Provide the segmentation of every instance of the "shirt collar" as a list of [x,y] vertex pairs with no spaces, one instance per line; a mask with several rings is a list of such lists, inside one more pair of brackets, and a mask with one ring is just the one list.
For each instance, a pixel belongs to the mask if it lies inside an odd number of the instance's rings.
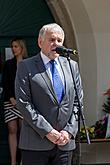
[[44,63],[44,65],[48,65],[47,64],[50,60],[41,50],[40,54],[41,52],[41,57]]
[[[41,50],[40,54],[41,52],[41,57],[44,63],[44,65],[47,65],[51,59],[49,59]],[[56,58],[54,59],[57,64],[58,62],[58,58]]]

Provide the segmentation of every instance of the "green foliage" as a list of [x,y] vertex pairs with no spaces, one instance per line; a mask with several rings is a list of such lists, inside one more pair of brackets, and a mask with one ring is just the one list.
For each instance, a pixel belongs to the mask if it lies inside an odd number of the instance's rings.
[[[93,126],[89,127],[86,127],[87,131],[88,131],[89,137],[90,139],[94,139],[95,137],[95,132],[94,131],[95,127]],[[86,139],[86,137],[85,128],[83,126],[80,130],[80,139],[82,140]]]
[[[89,136],[90,139],[94,139],[105,138],[106,134],[107,125],[108,119],[108,114],[106,115],[101,119],[97,121],[96,122],[94,126],[88,127],[86,128],[88,132]],[[82,140],[86,139],[86,135],[84,127],[83,126],[80,130],[80,139]]]
[[[105,101],[102,107],[104,108],[102,109],[105,113],[106,111],[106,115],[103,116],[100,120],[96,121],[96,123],[92,126],[86,128],[88,132],[89,136],[90,139],[94,139],[105,138],[106,134],[108,119],[108,117],[110,113],[110,89],[106,90],[104,94],[107,98],[106,103]],[[84,127],[83,126],[80,130],[80,138],[81,140],[85,140],[86,139],[86,135]]]

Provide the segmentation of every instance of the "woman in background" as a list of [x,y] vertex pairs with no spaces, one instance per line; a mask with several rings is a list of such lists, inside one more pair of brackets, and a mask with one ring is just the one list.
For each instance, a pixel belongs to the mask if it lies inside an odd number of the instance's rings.
[[3,91],[4,109],[5,123],[7,123],[8,133],[8,138],[10,151],[11,159],[11,165],[16,165],[17,146],[18,140],[18,133],[20,129],[22,121],[22,116],[18,109],[16,107],[15,89],[15,79],[17,67],[18,63],[22,60],[27,57],[27,51],[26,47],[25,42],[23,39],[17,38],[15,38],[11,40],[11,46],[12,52],[14,56],[13,58],[6,61],[4,66],[3,73],[3,80],[2,78],[3,84]]

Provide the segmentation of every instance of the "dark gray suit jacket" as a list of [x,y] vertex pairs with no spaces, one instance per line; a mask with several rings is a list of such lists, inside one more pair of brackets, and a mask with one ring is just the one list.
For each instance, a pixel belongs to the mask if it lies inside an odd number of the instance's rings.
[[[52,149],[55,145],[46,138],[46,134],[48,134],[53,128],[59,131],[61,130],[65,130],[67,131],[75,137],[78,129],[77,122],[74,113],[75,109],[77,109],[77,101],[75,98],[75,92],[73,82],[71,75],[70,68],[67,59],[63,57],[59,57],[59,61],[61,64],[62,70],[64,74],[65,86],[65,93],[62,102],[59,104],[58,102],[52,86],[51,81],[46,71],[45,67],[41,58],[40,54],[22,61],[19,65],[18,68],[16,76],[16,83],[15,90],[16,92],[17,106],[23,116],[23,121],[20,138],[20,145],[19,143],[20,148],[28,150],[48,150]],[[74,76],[80,99],[81,104],[82,106],[82,99],[83,95],[81,81],[77,63],[71,59],[71,63]],[[62,150],[71,150],[75,148],[75,140],[72,138],[70,142],[64,146],[60,146],[58,147]]]

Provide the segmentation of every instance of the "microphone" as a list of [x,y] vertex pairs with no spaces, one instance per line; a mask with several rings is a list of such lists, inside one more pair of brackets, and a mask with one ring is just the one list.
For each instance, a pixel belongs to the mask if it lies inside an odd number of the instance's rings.
[[78,54],[77,50],[74,49],[74,50],[66,48],[63,46],[59,46],[57,47],[52,51],[56,51],[56,53],[61,54],[66,54],[64,53],[70,54],[74,54],[74,55]]

